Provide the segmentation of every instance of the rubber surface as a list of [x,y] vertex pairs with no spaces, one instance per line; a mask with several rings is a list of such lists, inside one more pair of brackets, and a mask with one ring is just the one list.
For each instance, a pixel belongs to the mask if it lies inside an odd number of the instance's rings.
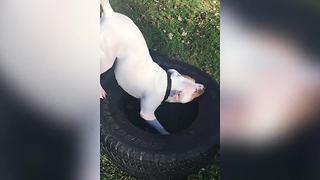
[[[168,59],[156,54],[152,54],[154,60],[165,69],[172,68],[177,69],[180,73],[193,77],[196,81],[204,84],[206,88],[206,92],[194,102],[183,105],[165,103],[158,108],[160,112],[156,112],[172,118],[170,121],[177,121],[181,128],[168,125],[163,118],[159,118],[161,122],[172,134],[168,136],[163,136],[155,134],[148,129],[146,125],[138,125],[131,121],[135,119],[139,120],[139,100],[131,97],[118,86],[115,80],[112,70],[102,75],[101,81],[102,85],[107,91],[108,95],[107,100],[101,101],[101,149],[115,165],[129,174],[138,178],[150,180],[154,179],[175,180],[181,179],[196,171],[212,162],[220,144],[219,139],[220,126],[219,121],[219,96],[220,98],[219,85],[210,76],[196,68],[180,61]],[[128,105],[133,110],[128,113]],[[183,118],[188,119],[185,124]],[[168,109],[171,113],[165,113]]]

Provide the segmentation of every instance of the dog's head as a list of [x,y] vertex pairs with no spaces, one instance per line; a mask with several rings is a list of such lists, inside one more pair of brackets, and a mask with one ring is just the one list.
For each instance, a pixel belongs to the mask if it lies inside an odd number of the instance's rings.
[[172,84],[172,88],[169,97],[168,96],[167,102],[176,103],[186,103],[190,102],[204,93],[205,89],[204,85],[197,83],[194,79],[189,76],[185,75],[182,75],[177,71],[173,69],[169,69],[168,71],[171,75]]

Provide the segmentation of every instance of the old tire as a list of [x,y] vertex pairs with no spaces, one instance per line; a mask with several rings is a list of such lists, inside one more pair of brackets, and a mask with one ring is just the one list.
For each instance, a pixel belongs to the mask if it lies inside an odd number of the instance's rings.
[[[153,59],[161,66],[165,69],[172,68],[176,69],[182,74],[189,75],[206,86],[206,92],[194,102],[186,104],[174,104],[164,103],[158,108],[157,113],[161,122],[172,134],[168,136],[155,135],[152,131],[139,117],[139,100],[131,97],[118,86],[115,80],[112,70],[102,75],[101,83],[108,92],[108,99],[101,101],[101,149],[115,165],[127,173],[140,179],[162,179],[166,180],[171,179],[181,179],[196,171],[212,162],[219,147],[219,86],[210,76],[196,68],[180,61],[170,60],[159,55],[153,54]],[[171,119],[169,123],[165,121]]]

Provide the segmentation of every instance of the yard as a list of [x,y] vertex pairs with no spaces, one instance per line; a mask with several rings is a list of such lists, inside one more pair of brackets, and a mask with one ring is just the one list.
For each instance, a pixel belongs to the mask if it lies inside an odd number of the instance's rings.
[[[156,51],[161,54],[184,61],[197,67],[210,74],[213,78],[219,82],[219,72],[220,30],[220,0],[191,0],[193,1],[180,0],[110,0],[111,5],[116,12],[122,13],[128,16],[135,22],[142,32],[148,44],[150,50]],[[101,159],[101,180],[126,180],[133,179],[113,166],[107,159],[106,155],[102,154]],[[216,160],[211,166],[202,168],[198,173],[189,176],[188,180],[208,180],[219,179],[220,171]]]

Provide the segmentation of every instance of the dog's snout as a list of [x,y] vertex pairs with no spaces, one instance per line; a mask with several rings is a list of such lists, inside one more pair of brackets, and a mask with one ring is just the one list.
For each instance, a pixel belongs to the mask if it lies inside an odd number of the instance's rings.
[[199,86],[198,84],[197,90],[205,90],[205,86],[200,84]]
[[205,88],[203,88],[199,90],[199,93],[202,94],[205,92]]
[[201,94],[203,94],[205,91],[205,86],[200,84],[201,85],[198,85],[196,89],[196,93]]

